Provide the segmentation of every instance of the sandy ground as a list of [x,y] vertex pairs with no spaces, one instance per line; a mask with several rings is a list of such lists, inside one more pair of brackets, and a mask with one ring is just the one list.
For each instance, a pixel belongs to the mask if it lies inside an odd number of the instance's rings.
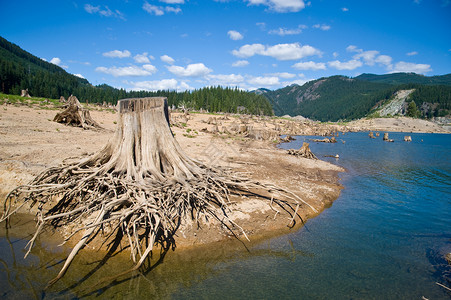
[[415,119],[407,117],[397,117],[395,118],[385,118],[363,119],[353,121],[348,124],[348,127],[356,129],[360,131],[366,131],[373,130],[371,131],[402,132],[406,132],[439,133],[451,133],[450,131],[436,123],[430,121],[419,119]]
[[[311,124],[284,119],[277,119],[192,113],[188,115],[171,112],[172,129],[178,142],[188,155],[209,165],[228,169],[234,173],[250,177],[256,180],[277,185],[290,190],[313,207],[316,211],[306,205],[301,205],[299,214],[304,222],[331,205],[340,193],[341,187],[338,181],[338,173],[344,171],[341,167],[319,160],[312,160],[288,155],[285,150],[277,149],[276,137],[280,134],[326,134],[334,131],[359,130],[443,132],[443,129],[430,122],[405,118],[361,120],[344,126]],[[114,111],[91,107],[91,117],[106,129],[97,131],[62,125],[52,121],[58,111],[34,107],[3,104],[0,108],[0,199],[3,200],[8,192],[19,185],[27,183],[46,168],[59,165],[68,157],[81,157],[93,154],[102,148],[112,136],[116,126],[117,115]],[[271,235],[289,232],[287,225],[291,217],[284,212],[276,214],[268,200],[240,197],[233,206],[232,219],[243,228],[247,235],[254,240]],[[226,239],[232,236],[217,223],[210,221],[199,224],[185,223],[180,227],[176,241],[179,247],[203,244]],[[298,219],[298,226],[303,223]],[[232,130],[238,128],[238,133]]]

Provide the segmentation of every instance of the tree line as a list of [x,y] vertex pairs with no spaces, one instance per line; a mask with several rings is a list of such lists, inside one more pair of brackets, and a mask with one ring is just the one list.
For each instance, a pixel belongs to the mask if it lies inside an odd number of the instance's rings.
[[128,91],[111,87],[105,84],[93,86],[87,80],[68,73],[63,69],[53,64],[46,62],[15,45],[0,36],[0,91],[5,94],[13,94],[20,95],[22,89],[27,89],[32,96],[58,99],[62,96],[66,98],[73,94],[82,102],[116,104],[118,100],[128,98],[163,96],[167,97],[169,106],[180,106],[197,110],[201,109],[212,112],[225,112],[234,113],[238,112],[261,115],[274,115],[270,102],[265,97],[249,92],[243,91],[237,88],[221,87],[206,87],[199,90],[178,92],[169,90],[149,91]]

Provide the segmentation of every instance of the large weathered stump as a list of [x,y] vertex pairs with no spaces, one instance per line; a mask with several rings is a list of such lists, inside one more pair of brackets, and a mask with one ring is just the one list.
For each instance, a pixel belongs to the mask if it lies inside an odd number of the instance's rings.
[[95,128],[96,129],[101,129],[102,127],[96,122],[92,118],[88,109],[83,108],[79,101],[75,96],[71,95],[67,100],[66,109],[62,112],[55,114],[54,121],[56,122],[78,127],[81,127],[85,129]]
[[155,244],[159,244],[164,250],[174,247],[174,235],[183,219],[198,221],[202,218],[214,218],[230,230],[237,228],[245,236],[245,232],[227,216],[231,208],[230,196],[239,195],[249,195],[279,206],[285,211],[291,213],[290,226],[294,225],[299,207],[303,203],[316,211],[313,207],[289,191],[276,186],[257,182],[244,178],[240,178],[216,168],[212,168],[188,157],[174,138],[169,125],[166,98],[135,98],[118,101],[119,114],[117,128],[111,140],[97,153],[90,157],[45,170],[27,185],[19,186],[8,194],[4,206],[4,213],[0,221],[6,220],[26,203],[37,207],[37,229],[28,246],[28,254],[40,233],[47,227],[64,229],[67,237],[66,241],[72,240],[76,243],[57,277],[51,283],[51,285],[63,276],[76,255],[84,246],[99,238],[110,248],[114,245],[111,240],[121,240],[128,244],[135,266],[132,270],[138,269],[149,256]]

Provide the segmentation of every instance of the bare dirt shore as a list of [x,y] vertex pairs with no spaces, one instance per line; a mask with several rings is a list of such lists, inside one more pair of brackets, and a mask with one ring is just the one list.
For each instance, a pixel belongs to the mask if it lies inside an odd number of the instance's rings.
[[[301,205],[299,214],[304,222],[332,204],[339,195],[341,187],[338,181],[338,173],[344,171],[341,167],[319,160],[313,160],[286,155],[286,151],[277,148],[274,140],[254,140],[246,137],[247,133],[212,133],[218,128],[230,128],[239,123],[239,117],[192,113],[187,116],[181,113],[172,112],[171,117],[175,124],[172,129],[178,142],[189,156],[212,166],[219,166],[241,176],[246,176],[262,182],[272,183],[290,190],[312,206],[316,211],[306,205]],[[67,158],[91,155],[101,149],[112,136],[116,126],[117,114],[112,110],[101,110],[92,108],[91,115],[105,130],[97,131],[68,126],[54,122],[53,118],[59,110],[42,109],[42,107],[34,107],[3,104],[0,108],[0,198],[3,202],[8,192],[19,185],[27,183],[46,168],[59,165]],[[250,240],[291,231],[288,227],[290,216],[283,212],[277,213],[268,200],[240,197],[233,206],[232,219],[243,228]],[[212,220],[200,224],[186,223],[181,226],[175,239],[178,247],[182,247],[208,243],[231,238],[230,233]],[[252,126],[256,128],[267,126],[265,121],[251,119],[245,121],[247,127]],[[275,126],[282,126],[289,121],[281,119]],[[297,218],[297,225],[303,224],[301,220]]]
[[[295,229],[308,219],[330,206],[340,193],[341,187],[338,181],[338,173],[344,171],[341,167],[319,160],[314,160],[288,155],[286,151],[277,148],[280,134],[328,135],[340,131],[364,131],[369,130],[411,132],[447,132],[443,128],[431,122],[406,118],[361,120],[344,125],[332,124],[322,124],[288,119],[277,119],[242,116],[171,112],[172,129],[178,142],[189,156],[213,167],[221,167],[241,176],[246,176],[262,182],[274,184],[291,191],[311,206],[301,205],[297,225],[292,229],[287,227],[291,218],[288,213],[281,211],[277,212],[268,200],[242,197],[234,200],[233,211],[229,216],[241,226],[251,241],[277,234],[286,233]],[[49,106],[2,104],[0,108],[0,201],[4,200],[7,193],[19,185],[27,183],[46,168],[59,165],[67,158],[78,158],[93,154],[100,150],[112,136],[116,126],[117,115],[114,110],[90,106],[91,115],[105,130],[86,130],[57,123],[52,120],[58,111]],[[230,232],[214,220],[204,221],[200,223],[187,222],[180,226],[176,240],[178,247],[188,247],[231,238]]]

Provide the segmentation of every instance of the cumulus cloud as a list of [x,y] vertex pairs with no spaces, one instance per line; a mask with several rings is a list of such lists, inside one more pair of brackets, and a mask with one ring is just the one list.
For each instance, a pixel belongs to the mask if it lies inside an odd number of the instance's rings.
[[125,67],[115,67],[115,66],[110,68],[102,67],[98,67],[95,69],[98,73],[99,72],[111,75],[115,77],[134,76],[145,76],[150,75],[156,72],[157,70],[158,69],[154,66],[150,64],[146,64],[141,67],[134,65],[129,66]]
[[189,86],[186,82],[182,81],[183,82],[179,82],[175,79],[165,79],[161,80],[149,81],[129,82],[129,84],[133,86],[132,90],[144,90],[148,91],[167,90],[192,90],[193,88]]
[[86,79],[85,78],[83,75],[79,74],[73,74],[73,75],[82,79]]
[[411,72],[415,73],[422,74],[429,72],[433,71],[432,70],[431,66],[428,64],[419,64],[408,62],[401,61],[401,62],[396,63],[393,68],[389,73],[407,72]]
[[326,70],[326,64],[324,63],[318,63],[311,61],[307,61],[309,62],[300,62],[293,65],[292,67],[299,70],[311,70],[315,71],[322,70]]
[[341,62],[337,60],[329,62],[328,63],[329,66],[334,68],[338,70],[353,70],[357,68],[362,66],[363,64],[361,61],[353,59],[346,62]]
[[[152,5],[145,1],[142,7],[145,11],[152,15],[158,16],[162,16],[166,13],[174,13],[176,14],[181,12],[182,11],[179,7],[165,6],[160,6]],[[167,1],[163,1],[161,2],[170,3],[182,3],[184,2]]]
[[353,56],[354,61],[355,60],[363,61],[364,64],[371,66],[375,65],[375,63],[378,63],[382,65],[389,66],[391,65],[392,59],[390,56],[386,55],[381,55],[380,56],[379,51],[375,50],[364,51],[363,49],[359,49],[354,45],[350,45],[345,49],[349,52],[353,52],[358,53]]
[[103,7],[103,8],[100,6],[94,6],[90,4],[85,4],[84,8],[86,12],[88,12],[90,14],[98,14],[105,17],[114,17],[119,18],[125,20],[123,13],[118,10],[112,10],[107,6]]
[[206,75],[212,72],[212,70],[207,67],[202,63],[198,63],[194,64],[189,64],[186,68],[179,66],[166,66],[169,71],[177,76],[182,77],[201,77]]
[[279,44],[272,46],[265,46],[261,44],[251,44],[245,45],[239,48],[239,50],[233,50],[232,54],[238,57],[247,58],[256,55],[269,56],[274,58],[278,60],[294,60],[301,59],[307,56],[317,55],[321,55],[321,52],[317,49],[311,46],[307,45],[302,46],[298,43],[294,43],[290,44]]
[[50,62],[51,63],[59,66],[61,63],[61,59],[57,57],[55,57],[51,59]]
[[162,61],[168,64],[172,64],[176,61],[173,58],[167,55],[162,55],[164,56],[160,56],[161,61]]
[[50,62],[51,63],[63,68],[66,69],[69,67],[65,65],[62,65],[62,62],[60,58],[56,57],[55,57],[51,59]]
[[106,52],[102,54],[103,56],[113,58],[126,58],[131,56],[131,55],[130,51],[126,50],[122,51],[118,50],[114,50],[112,51]]
[[248,3],[249,1],[249,5],[263,5],[268,7],[268,9],[274,11],[282,13],[289,12],[297,12],[305,8],[305,4],[303,0],[247,0]]
[[308,27],[304,25],[300,25],[296,28],[292,29],[281,28],[273,30],[271,30],[267,33],[271,34],[283,36],[290,35],[296,35],[302,33],[302,30]]
[[209,82],[211,85],[232,86],[236,86],[242,84],[245,80],[243,76],[238,74],[218,74],[216,75],[207,75],[206,78]]
[[229,30],[227,34],[228,34],[229,38],[233,40],[239,40],[243,39],[243,35],[239,32],[234,30]]
[[411,56],[418,55],[418,52],[417,51],[413,51],[405,54],[408,56]]
[[269,86],[280,85],[279,78],[275,76],[259,76],[257,77],[252,77],[247,80],[248,83],[254,85],[262,87]]
[[246,60],[239,60],[233,63],[232,64],[233,67],[243,67],[249,65],[249,62]]
[[373,50],[369,50],[371,51],[358,51],[360,52],[352,57],[356,60],[363,59],[363,62],[367,65],[372,66],[376,63],[375,62],[377,55],[378,57],[379,51]]
[[280,78],[286,79],[290,79],[296,77],[296,74],[285,72],[281,72],[277,73],[271,74],[272,76],[276,76]]
[[387,55],[380,55],[375,59],[376,63],[378,63],[388,66],[390,66],[392,61],[392,57],[391,57]]
[[239,50],[234,50],[233,49],[232,54],[238,57],[245,58],[251,57],[257,54],[260,54],[264,52],[265,50],[265,46],[261,44],[247,44],[240,47]]
[[148,58],[148,54],[147,52],[143,52],[145,53],[135,55],[134,57],[134,61],[137,63],[150,63],[149,56]]

